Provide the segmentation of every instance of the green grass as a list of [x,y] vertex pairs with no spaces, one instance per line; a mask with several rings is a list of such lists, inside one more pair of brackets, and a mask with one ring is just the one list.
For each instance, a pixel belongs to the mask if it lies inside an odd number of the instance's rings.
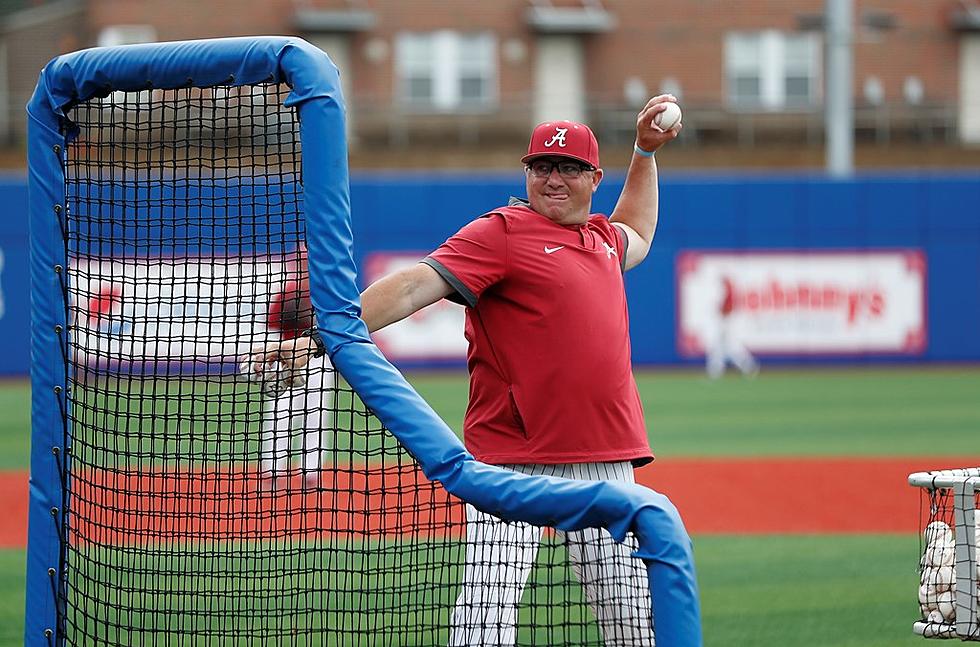
[[30,414],[31,403],[29,382],[25,380],[1,380],[0,385],[0,414],[0,469],[25,469],[29,466]]
[[[330,539],[317,541],[211,543],[203,545],[112,547],[90,545],[70,551],[72,582],[67,625],[78,641],[83,633],[92,644],[159,644],[160,636],[170,637],[163,644],[187,644],[185,637],[209,633],[254,638],[270,635],[292,635],[296,644],[336,645],[351,644],[447,644],[450,615],[459,591],[464,544],[449,539],[415,543]],[[590,611],[582,602],[581,588],[569,585],[572,579],[564,546],[554,541],[544,542],[523,600],[538,600],[537,606],[524,605],[519,623],[521,643],[548,644],[556,642],[555,632],[564,632],[570,644],[599,644],[599,635]],[[545,594],[550,606],[540,603]]]
[[[980,368],[922,368],[892,367],[767,371],[752,381],[733,376],[712,383],[698,371],[642,371],[636,374],[652,445],[661,456],[980,456]],[[255,454],[261,405],[255,389],[241,383],[210,384],[152,381],[139,394],[116,388],[122,396],[107,396],[102,388],[79,389],[75,417],[105,427],[105,412],[113,412],[113,444],[108,453],[102,438],[77,438],[93,449],[88,463],[116,465],[123,455],[153,461],[162,456],[200,457],[202,451],[221,460],[242,460]],[[0,381],[0,469],[25,469],[29,463],[29,389],[25,381]],[[423,397],[459,434],[467,398],[466,379],[459,373],[415,373],[408,376]],[[351,446],[379,455],[382,442],[376,434],[365,445],[357,434],[337,439],[339,452]],[[367,423],[361,416],[346,414],[340,425],[361,428]],[[220,404],[204,404],[206,395],[222,394]],[[223,437],[216,443],[213,430],[221,428]],[[148,433],[132,433],[141,424]]]
[[[700,536],[694,538],[702,602],[705,647],[896,647],[922,645],[922,639],[911,635],[911,625],[917,618],[916,571],[917,537],[884,535],[834,536]],[[0,553],[0,647],[20,645],[23,628],[23,584],[19,576],[24,567],[24,551],[5,550]],[[204,606],[216,608],[225,603],[234,606],[237,598],[228,594],[253,587],[288,591],[273,602],[286,608],[300,592],[269,577],[227,582],[228,588]],[[331,602],[370,613],[371,597],[367,595]],[[203,568],[187,564],[188,577],[206,577]],[[173,595],[159,595],[156,605],[173,604]],[[166,583],[141,581],[142,591]],[[252,570],[260,575],[263,567],[261,561]]]
[[[639,372],[637,378],[655,451],[662,456],[952,456],[980,457],[980,367],[926,368],[892,367],[767,371],[754,380],[731,377],[712,383],[695,371]],[[911,634],[911,623],[917,619],[915,569],[918,546],[915,536],[704,536],[694,538],[703,604],[705,641],[707,646],[896,647],[923,643]],[[191,457],[205,448],[210,456],[253,456],[259,403],[247,386],[223,385],[224,395],[239,394],[240,402],[213,407],[201,404],[204,386],[191,383],[156,386],[130,398],[112,398],[93,391],[76,395],[86,405],[74,412],[80,417],[110,412],[114,417],[113,451],[89,449],[94,464],[113,464],[115,451],[158,461],[165,453]],[[29,461],[29,390],[26,382],[0,381],[0,469],[25,469]],[[0,646],[22,644],[25,551],[0,550]],[[411,374],[410,378],[420,392],[458,432],[468,391],[460,374]],[[180,415],[185,422],[191,410],[199,421],[188,426],[170,428],[160,414]],[[139,423],[154,431],[150,442],[131,433]],[[360,428],[366,421],[356,413],[345,424]],[[230,437],[208,438],[207,432],[227,428]],[[358,449],[376,451],[378,440]],[[172,597],[161,593],[160,604]]]
[[851,536],[824,535],[818,536],[695,536],[695,554],[701,589],[704,633],[706,646],[894,647],[922,645],[922,639],[912,634],[912,623],[918,620],[916,556],[919,542],[916,536],[867,535]]
[[25,592],[24,574],[26,567],[26,550],[0,549],[0,646],[7,647],[13,647],[23,644]]
[[[147,380],[143,382],[113,379],[75,385],[72,394],[73,457],[86,465],[107,468],[146,466],[165,462],[189,468],[197,464],[254,462],[259,453],[260,432],[266,401],[254,383],[230,380]],[[336,427],[347,433],[324,434],[325,450],[337,452],[337,456],[377,456],[398,451],[397,444],[390,435],[380,433],[382,425],[376,418],[366,415],[364,406],[348,387],[344,386],[335,395]]]
[[[892,367],[871,369],[857,368],[806,371],[778,370],[764,372],[752,381],[734,375],[713,383],[700,372],[679,371],[637,372],[637,380],[652,446],[657,454],[665,456],[895,456],[948,455],[980,456],[980,370],[976,368],[918,368]],[[410,378],[420,393],[458,430],[466,404],[466,384],[455,375],[417,375]]]

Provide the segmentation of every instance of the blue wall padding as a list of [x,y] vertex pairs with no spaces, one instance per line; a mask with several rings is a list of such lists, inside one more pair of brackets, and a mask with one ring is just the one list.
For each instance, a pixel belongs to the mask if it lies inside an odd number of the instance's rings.
[[[980,280],[980,217],[975,216],[980,199],[980,175],[945,174],[865,176],[843,183],[818,177],[726,176],[674,177],[667,171],[662,183],[662,216],[654,246],[645,262],[627,274],[634,362],[639,365],[698,363],[679,356],[675,339],[675,256],[684,249],[765,250],[846,249],[850,250],[921,249],[926,259],[928,343],[921,356],[856,355],[842,358],[789,355],[765,360],[800,363],[908,361],[941,362],[980,362],[980,292],[965,287]],[[408,174],[354,175],[351,186],[353,256],[358,268],[371,252],[428,252],[475,215],[499,205],[511,194],[522,193],[521,173],[472,176]],[[8,351],[0,357],[0,376],[24,375],[31,369],[28,354],[29,289],[27,220],[19,216],[27,209],[27,184],[20,176],[0,177],[0,204],[6,205],[9,216],[0,220],[0,248],[5,258],[0,280],[5,309],[0,321],[0,338],[9,341]],[[254,217],[238,228],[233,221],[212,230],[231,254],[283,251],[273,246],[288,237],[282,235],[283,219],[261,222],[262,201],[255,202]],[[192,229],[177,221],[168,226],[157,225],[139,232],[142,241],[168,241],[177,254],[212,253]],[[119,221],[100,223],[86,218],[87,235],[113,236],[112,254],[136,254],[135,246],[120,235],[123,225]],[[208,189],[217,199],[267,195],[271,188],[260,179],[244,188],[217,183]],[[623,179],[609,174],[599,190],[596,209],[610,211]],[[100,189],[105,199],[130,189],[122,180],[116,187]],[[94,243],[81,237],[76,248],[83,254]],[[190,218],[198,218],[192,200]]]
[[[816,175],[681,175],[670,171],[668,160],[662,163],[660,224],[648,259],[626,274],[634,364],[641,365],[670,365],[702,363],[680,356],[676,339],[676,256],[687,249],[735,251],[917,249],[923,252],[927,265],[926,281],[928,344],[921,355],[856,354],[842,357],[795,355],[765,358],[768,363],[957,362],[980,362],[980,336],[968,331],[980,329],[980,291],[966,288],[980,282],[980,174],[954,172],[866,174],[844,181]],[[429,251],[475,216],[506,202],[508,195],[523,195],[523,178],[515,155],[515,172],[478,175],[402,174],[354,174],[351,198],[354,220],[355,260],[361,265],[372,252]],[[610,214],[623,186],[623,175],[609,173],[595,195],[594,210]]]
[[[60,155],[65,141],[58,133],[56,117],[42,110],[32,111],[29,123],[29,192],[31,319],[30,333],[31,407],[32,433],[26,596],[25,645],[49,644],[46,636],[59,629],[54,591],[60,588],[65,577],[59,539],[65,516],[59,461],[65,459],[65,446],[61,413],[65,408],[66,371],[62,357],[67,328],[61,286],[64,273],[55,273],[56,266],[68,267],[59,218],[64,216],[65,197]],[[56,326],[61,326],[61,334],[56,333]]]
[[75,134],[69,120],[71,103],[117,90],[284,81],[293,89],[285,103],[299,109],[303,150],[304,202],[306,211],[312,298],[327,346],[336,367],[378,417],[419,462],[425,474],[480,509],[499,512],[512,519],[549,524],[567,530],[604,525],[620,540],[628,529],[635,532],[648,568],[658,643],[681,647],[701,645],[700,613],[690,541],[676,511],[664,496],[643,488],[518,475],[476,462],[446,425],[416,393],[373,345],[359,316],[360,310],[350,206],[344,110],[337,70],[323,53],[300,39],[268,37],[172,43],[89,50],[57,58],[44,69],[29,107],[31,126],[29,157],[31,187],[29,208],[34,253],[31,278],[34,292],[32,352],[35,428],[33,432],[31,524],[29,541],[26,643],[33,646],[47,643],[42,630],[56,622],[47,567],[57,558],[58,534],[47,507],[61,498],[57,469],[50,455],[51,443],[58,441],[61,421],[49,390],[66,379],[58,345],[51,342],[51,327],[63,310],[60,288],[50,272],[51,262],[63,261],[64,247],[56,222],[52,226],[51,205],[64,200],[64,180],[58,156],[51,153],[55,144],[64,146],[61,124],[70,137]]

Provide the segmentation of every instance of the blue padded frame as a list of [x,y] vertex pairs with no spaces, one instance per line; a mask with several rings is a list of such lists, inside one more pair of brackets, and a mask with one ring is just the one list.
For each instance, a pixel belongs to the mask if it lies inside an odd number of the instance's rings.
[[312,300],[329,354],[338,370],[397,439],[417,459],[427,478],[440,482],[447,491],[483,510],[505,518],[570,530],[603,525],[620,542],[632,530],[640,543],[637,555],[647,564],[658,645],[669,647],[695,647],[702,644],[699,603],[691,543],[677,511],[665,496],[640,486],[522,475],[477,462],[453,433],[372,344],[361,315],[351,228],[344,104],[337,69],[323,52],[297,37],[260,37],[177,42],[84,50],[56,58],[45,67],[29,105],[29,187],[32,257],[32,444],[25,645],[48,645],[58,639],[54,589],[65,584],[59,538],[70,487],[70,469],[59,468],[69,434],[62,423],[66,378],[62,353],[67,343],[61,282],[66,259],[59,218],[65,200],[63,158],[65,145],[74,135],[69,113],[74,104],[115,90],[130,91],[280,81],[291,86],[285,105],[298,107],[301,125],[302,161]]

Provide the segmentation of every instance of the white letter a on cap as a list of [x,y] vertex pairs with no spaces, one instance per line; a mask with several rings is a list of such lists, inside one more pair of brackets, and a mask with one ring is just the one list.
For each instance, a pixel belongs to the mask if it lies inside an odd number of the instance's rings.
[[567,128],[556,127],[556,132],[549,141],[545,142],[544,145],[546,147],[550,147],[557,143],[559,147],[566,147],[565,138],[567,132]]

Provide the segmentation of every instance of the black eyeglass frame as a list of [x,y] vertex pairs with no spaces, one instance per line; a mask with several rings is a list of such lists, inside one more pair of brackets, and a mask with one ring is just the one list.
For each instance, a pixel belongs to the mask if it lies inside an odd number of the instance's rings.
[[[582,172],[593,172],[597,169],[590,165],[574,160],[567,159],[559,160],[548,160],[539,158],[528,162],[525,165],[526,170],[535,177],[540,178],[545,178],[550,177],[551,173],[557,169],[560,176],[569,179],[575,179],[581,176]],[[548,169],[546,173],[539,173],[535,172],[533,166],[539,164],[543,165],[547,163]],[[562,166],[565,166],[567,171],[574,167],[574,172],[568,173],[562,171]]]

